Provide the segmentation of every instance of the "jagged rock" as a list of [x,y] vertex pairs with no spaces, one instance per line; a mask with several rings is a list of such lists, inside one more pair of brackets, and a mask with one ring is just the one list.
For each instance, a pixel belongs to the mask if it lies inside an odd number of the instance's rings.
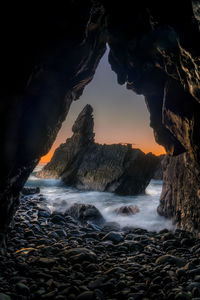
[[114,210],[115,213],[119,215],[124,215],[126,216],[133,215],[139,212],[139,208],[135,205],[130,205],[128,206],[122,206]]
[[130,145],[125,146],[120,144],[106,145],[101,145],[94,142],[94,136],[93,129],[94,125],[92,113],[94,111],[90,105],[87,105],[79,115],[73,126],[73,136],[69,139],[56,150],[52,160],[36,175],[40,177],[61,177],[66,184],[74,186],[79,189],[105,191],[113,192],[124,195],[131,195],[143,193],[153,175],[159,159],[157,157],[150,153],[146,155],[139,149],[132,149]]
[[77,154],[84,152],[89,145],[94,142],[94,136],[93,129],[94,123],[92,115],[93,110],[90,105],[86,105],[79,115],[74,124],[72,128],[73,136],[65,141],[67,142],[62,144],[55,150],[55,153],[50,161],[45,167],[35,175],[41,178],[47,178],[51,177],[56,178],[60,177],[64,170],[70,166],[75,158],[76,158]]
[[85,223],[90,222],[96,225],[103,225],[105,222],[105,220],[99,210],[93,205],[88,204],[74,203],[70,208],[66,210],[66,214],[71,216],[75,219],[81,222],[81,223]]
[[182,228],[186,228],[192,231],[199,231],[200,217],[200,185],[199,181],[200,175],[199,166],[192,161],[188,154],[184,153],[174,157],[165,156],[162,163],[163,167],[163,184],[162,193],[160,199],[160,203],[158,209],[158,213],[169,218],[172,218],[177,225]]

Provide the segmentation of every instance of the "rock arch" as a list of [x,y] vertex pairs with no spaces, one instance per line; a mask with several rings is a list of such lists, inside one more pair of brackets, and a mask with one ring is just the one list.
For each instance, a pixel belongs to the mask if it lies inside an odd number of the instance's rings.
[[[161,2],[142,0],[133,4],[131,0],[121,1],[70,0],[63,4],[50,3],[37,5],[33,0],[27,4],[12,4],[12,8],[5,5],[3,13],[5,17],[2,26],[2,59],[1,70],[3,77],[1,89],[1,128],[0,133],[1,141],[0,230],[3,238],[8,225],[17,206],[19,193],[29,174],[38,162],[39,158],[49,150],[63,121],[67,114],[71,103],[80,97],[85,86],[92,78],[99,61],[105,51],[107,41],[110,47],[109,61],[113,70],[117,73],[119,84],[127,83],[127,88],[145,96],[156,141],[164,146],[168,154],[176,157],[168,158],[173,166],[179,159],[180,175],[175,177],[172,184],[166,174],[166,190],[173,204],[169,214],[166,208],[169,199],[164,193],[159,210],[163,215],[169,215],[176,220],[176,212],[182,219],[181,226],[199,231],[198,219],[200,215],[199,194],[199,150],[200,144],[199,123],[200,101],[199,82],[200,78],[199,65],[199,1],[185,0],[181,2],[165,0]],[[181,197],[177,193],[177,186],[182,187],[181,200],[177,208],[177,200]],[[187,185],[190,179],[190,188],[185,189]],[[189,173],[184,177],[186,167]],[[183,210],[186,205],[187,213]]]

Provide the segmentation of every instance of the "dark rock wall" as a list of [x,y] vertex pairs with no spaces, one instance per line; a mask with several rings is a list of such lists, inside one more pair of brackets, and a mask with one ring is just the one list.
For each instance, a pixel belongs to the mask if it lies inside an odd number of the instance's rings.
[[[200,36],[199,29],[199,1],[186,0],[181,2],[177,1],[146,1],[134,2],[132,8],[124,3],[123,8],[119,2],[113,11],[110,2],[104,1],[108,16],[107,21],[108,41],[111,49],[109,59],[112,69],[118,74],[118,82],[122,84],[126,83],[127,88],[144,95],[150,115],[150,126],[154,129],[155,141],[164,146],[168,154],[174,156],[187,155],[189,164],[197,169],[199,168],[200,138],[199,130],[200,102],[200,80],[199,40]],[[186,169],[186,164],[183,163],[181,169],[179,166],[179,177],[173,175],[173,181],[167,174],[176,174],[172,164],[165,170],[163,194],[169,190],[169,197],[162,196],[158,211],[167,217],[171,217],[182,227],[192,230],[200,230],[200,226],[193,216],[198,215],[193,204],[193,199],[200,181],[199,176],[193,177]],[[177,222],[177,210],[179,210],[182,221]],[[196,198],[195,203],[198,203],[198,198]],[[171,211],[167,210],[170,205]]]
[[164,182],[159,206],[158,211],[161,215],[172,218],[175,223],[179,226],[184,229],[190,230],[199,233],[200,213],[200,184],[199,180],[200,176],[200,169],[187,153],[186,153],[173,157],[165,156],[162,162],[163,170],[163,178]]
[[156,141],[165,146],[169,155],[176,155],[186,152],[195,164],[199,164],[199,108],[200,102],[199,81],[200,77],[199,66],[199,1],[184,0],[180,2],[172,0],[156,1],[152,0],[130,1],[112,1],[100,0],[100,4],[96,1],[69,0],[65,4],[41,2],[38,6],[33,0],[26,3],[6,4],[2,5],[1,31],[1,102],[0,106],[1,128],[0,132],[1,146],[0,154],[1,164],[0,199],[0,232],[4,231],[15,208],[17,201],[17,196],[27,177],[38,161],[50,148],[73,100],[79,98],[85,85],[91,80],[99,60],[105,51],[105,37],[111,48],[109,59],[112,68],[117,74],[119,84],[127,83],[127,87],[145,96],[146,101],[150,114],[150,120],[155,136]]
[[1,143],[1,156],[0,207],[0,232],[4,232],[17,205],[18,194],[32,170],[38,162],[41,156],[47,153],[55,139],[58,131],[68,112],[71,102],[79,98],[85,86],[93,77],[97,65],[105,50],[105,41],[103,30],[105,21],[103,7],[92,5],[90,1],[68,1],[64,4],[40,4],[39,7],[31,1],[27,6],[21,4],[5,7],[2,13],[7,17],[5,30],[1,38],[2,52],[1,70],[3,77],[1,88],[1,128],[0,133]]

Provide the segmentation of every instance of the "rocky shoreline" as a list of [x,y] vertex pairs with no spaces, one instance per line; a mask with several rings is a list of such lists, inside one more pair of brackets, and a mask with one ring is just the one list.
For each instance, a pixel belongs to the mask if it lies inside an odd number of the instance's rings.
[[26,195],[21,197],[21,203],[9,232],[7,252],[0,255],[0,300],[49,299],[61,300],[68,299],[72,300],[113,299],[145,300],[152,299],[174,299],[178,300],[191,299],[196,300],[200,299],[200,239],[194,237],[192,233],[178,229],[173,232],[166,229],[159,232],[152,232],[139,228],[124,227],[120,228],[119,224],[106,222],[102,227],[97,226],[87,222],[79,222],[69,215],[53,214],[46,209],[44,196],[40,194]]

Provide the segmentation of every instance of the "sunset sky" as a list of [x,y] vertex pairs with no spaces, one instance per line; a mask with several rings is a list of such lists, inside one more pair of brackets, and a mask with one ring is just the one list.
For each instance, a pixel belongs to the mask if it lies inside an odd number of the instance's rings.
[[117,75],[112,71],[108,61],[108,50],[107,50],[98,67],[92,82],[87,85],[80,99],[72,103],[69,113],[49,153],[41,159],[42,162],[46,162],[50,160],[56,148],[68,138],[72,135],[71,129],[74,122],[80,112],[86,104],[92,104],[94,111],[95,135],[95,141],[99,143],[104,143],[108,144],[117,143],[132,143],[134,148],[139,148],[146,153],[151,152],[158,155],[164,153],[164,148],[158,145],[154,140],[153,131],[149,126],[149,114],[143,96],[136,95],[133,91],[127,90],[125,86],[120,86],[117,82]]

